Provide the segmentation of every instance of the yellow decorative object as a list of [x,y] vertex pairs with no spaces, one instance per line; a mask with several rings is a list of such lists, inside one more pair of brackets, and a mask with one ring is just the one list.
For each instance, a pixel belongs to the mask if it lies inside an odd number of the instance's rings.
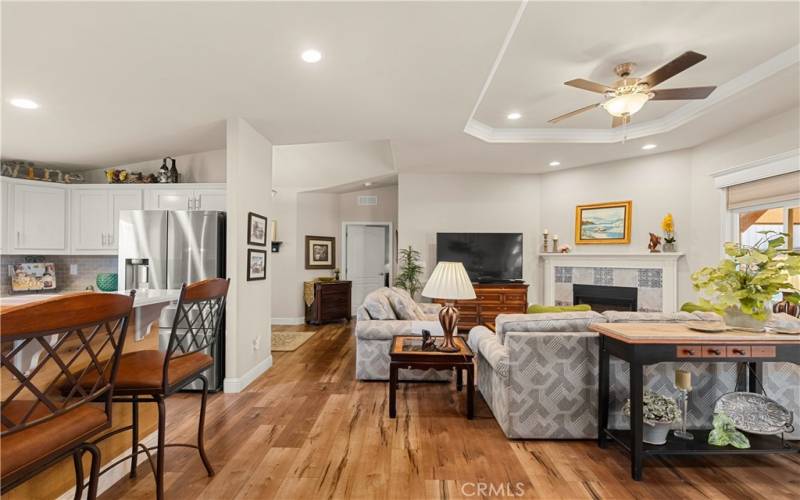
[[661,224],[662,230],[666,233],[670,234],[674,232],[674,224],[672,214],[668,213],[663,219]]
[[306,306],[310,307],[314,300],[314,281],[305,281],[304,284],[304,299]]

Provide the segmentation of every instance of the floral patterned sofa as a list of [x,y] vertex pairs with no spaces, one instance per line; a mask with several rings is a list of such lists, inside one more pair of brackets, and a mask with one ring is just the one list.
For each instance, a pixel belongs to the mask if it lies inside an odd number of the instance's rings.
[[[356,378],[360,380],[379,380],[388,381],[390,360],[389,353],[393,335],[421,335],[423,329],[429,330],[431,334],[439,336],[443,334],[438,318],[438,313],[441,308],[440,304],[416,303],[404,289],[392,287],[379,289],[369,293],[362,304],[357,308],[355,333],[356,339]],[[420,370],[400,370],[399,375],[400,380],[449,380],[450,371]]]
[[[595,438],[597,433],[598,334],[589,331],[590,324],[608,322],[680,322],[690,320],[714,320],[720,318],[712,313],[638,313],[609,311],[602,314],[590,311],[581,312],[509,315],[498,315],[496,322],[496,334],[484,327],[474,327],[470,333],[469,343],[476,355],[478,366],[478,388],[508,438],[555,439]],[[662,363],[645,367],[645,387],[663,394],[678,395],[673,386],[674,370],[679,368],[691,371],[694,385],[690,398],[688,423],[689,427],[709,428],[714,404],[719,396],[736,388],[737,376],[735,363]],[[764,363],[764,381],[767,394],[800,416],[800,367],[786,363]],[[610,369],[611,398],[610,425],[616,428],[626,428],[629,420],[622,415],[622,407],[628,396],[629,372],[627,363],[612,357]],[[789,437],[800,439],[800,431]]]

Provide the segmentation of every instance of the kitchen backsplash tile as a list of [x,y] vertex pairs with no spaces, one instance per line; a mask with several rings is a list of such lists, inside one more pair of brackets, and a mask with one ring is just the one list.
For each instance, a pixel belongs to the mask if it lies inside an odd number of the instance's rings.
[[[90,256],[61,256],[57,255],[39,256],[13,255],[1,255],[0,260],[0,294],[7,295],[14,293],[11,289],[11,280],[7,267],[26,262],[51,262],[55,263],[56,279],[56,291],[77,291],[84,290],[91,285],[96,289],[96,277],[98,273],[117,272],[117,259],[116,255]],[[72,264],[76,264],[78,268],[78,275],[70,275],[69,271]],[[21,293],[36,293],[34,292],[17,292]]]

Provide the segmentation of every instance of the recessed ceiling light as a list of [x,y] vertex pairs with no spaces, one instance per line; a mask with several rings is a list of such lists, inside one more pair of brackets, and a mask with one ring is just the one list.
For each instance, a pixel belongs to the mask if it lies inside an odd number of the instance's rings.
[[315,63],[319,62],[322,58],[322,53],[315,49],[309,49],[304,51],[301,56],[304,61],[308,63]]
[[521,118],[521,113],[517,112],[512,112],[507,115],[507,119],[512,120],[517,120]]
[[10,104],[16,107],[26,109],[35,109],[39,108],[39,104],[32,100],[25,98],[14,98],[9,100]]
[[373,185],[373,183],[371,182],[365,182],[363,183],[364,187],[369,187]]
[[641,149],[644,150],[649,150],[653,149],[657,147],[657,146],[658,145],[650,143],[652,144],[647,144],[643,145]]
[[562,164],[558,161],[551,161],[549,164],[549,166],[554,167],[559,166]]

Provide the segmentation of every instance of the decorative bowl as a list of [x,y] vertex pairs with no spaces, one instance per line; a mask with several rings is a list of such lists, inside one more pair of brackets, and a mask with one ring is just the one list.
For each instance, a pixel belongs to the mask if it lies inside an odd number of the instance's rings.
[[118,277],[117,273],[98,273],[96,279],[96,284],[99,290],[106,292],[117,291],[118,287]]

